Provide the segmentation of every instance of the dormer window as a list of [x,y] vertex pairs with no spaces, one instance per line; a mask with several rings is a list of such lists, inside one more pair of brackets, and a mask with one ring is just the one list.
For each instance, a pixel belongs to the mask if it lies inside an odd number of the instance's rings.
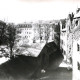
[[66,26],[62,25],[62,29],[66,28],[64,27]]

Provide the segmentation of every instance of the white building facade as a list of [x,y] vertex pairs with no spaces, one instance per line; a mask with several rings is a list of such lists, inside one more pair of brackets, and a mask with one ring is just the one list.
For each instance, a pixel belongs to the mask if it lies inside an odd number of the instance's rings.
[[60,47],[63,53],[64,59],[64,61],[66,61],[67,49],[67,29],[66,24],[66,20],[61,20],[60,23]]
[[75,14],[72,23],[68,17],[66,20],[65,28],[63,30],[62,25],[62,23],[60,23],[60,33],[61,31],[60,38],[61,42],[60,43],[60,48],[63,49],[63,53],[64,56],[65,54],[64,53],[66,53],[66,55],[65,60],[66,58],[67,63],[71,61],[68,60],[72,59],[71,66],[72,64],[72,68],[73,72],[72,70],[72,76],[73,76],[72,80],[80,80],[80,12],[79,12]]
[[76,14],[75,14],[73,22],[74,23],[73,34],[73,80],[80,80],[80,74],[79,76],[80,72],[80,12]]
[[34,37],[33,33],[33,29],[32,24],[29,24],[26,23],[22,24],[18,24],[16,29],[18,29],[16,30],[21,32],[17,33],[19,35],[20,39],[20,41],[19,41],[21,45],[24,44],[29,44],[33,43],[33,35]]
[[71,29],[72,26],[69,18],[63,20],[61,20],[60,25],[60,47],[62,51],[63,57],[64,55],[64,60],[68,66],[67,67],[68,69],[72,68],[72,58],[73,44],[73,39]]

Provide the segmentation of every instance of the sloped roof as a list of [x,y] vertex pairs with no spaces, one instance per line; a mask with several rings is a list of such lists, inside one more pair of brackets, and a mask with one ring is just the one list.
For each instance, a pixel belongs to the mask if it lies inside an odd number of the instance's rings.
[[74,15],[74,18],[76,18],[80,17],[80,11]]
[[66,20],[64,19],[59,20],[61,21],[62,25],[65,25],[66,24]]

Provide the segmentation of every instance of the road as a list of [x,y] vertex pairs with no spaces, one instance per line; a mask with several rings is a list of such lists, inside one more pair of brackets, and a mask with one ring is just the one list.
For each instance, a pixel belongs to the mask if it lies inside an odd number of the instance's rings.
[[43,76],[39,79],[44,80],[72,80],[72,71],[68,71],[67,68],[60,67],[55,70],[50,70],[45,74],[43,75],[45,76]]
[[[57,58],[55,62],[55,59],[52,65],[51,63],[51,65],[48,70],[47,70],[45,74],[44,74],[39,71],[36,76],[35,71],[37,68],[37,62],[36,64],[37,58],[29,56],[17,56],[19,57],[14,58],[16,59],[10,60],[6,62],[0,66],[0,80],[72,80],[72,71],[68,71],[67,68],[59,67],[57,66],[61,63],[60,59],[61,61],[61,58]],[[55,68],[56,66],[56,70]]]
[[[69,72],[67,69],[67,68],[59,66],[61,63],[63,58],[59,55],[59,54],[55,56],[55,57],[51,55],[50,58],[50,62],[51,62],[48,67],[48,69],[47,69],[45,74],[41,73],[41,69],[37,62],[39,58],[37,56],[39,55],[40,51],[40,50],[32,48],[27,48],[26,52],[27,50],[31,55],[32,53],[33,57],[31,56],[19,55],[13,59],[9,60],[6,62],[0,65],[0,80],[72,80],[72,73],[71,69]],[[37,55],[34,55],[35,54]]]

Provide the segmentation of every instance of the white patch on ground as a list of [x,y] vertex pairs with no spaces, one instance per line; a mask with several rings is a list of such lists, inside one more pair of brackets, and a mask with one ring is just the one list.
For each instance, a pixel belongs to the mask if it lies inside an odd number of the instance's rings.
[[68,69],[68,70],[72,69],[72,65],[71,64],[67,64],[63,62],[58,66],[60,67],[64,67]]
[[1,59],[0,57],[0,65],[5,62],[9,60],[9,58],[2,57]]
[[37,57],[39,54],[41,50],[40,50],[33,48],[29,48],[27,49],[29,53],[32,53],[30,55],[34,57]]
[[68,67],[68,65],[67,64],[62,62],[59,66],[60,67]]
[[48,76],[44,76],[46,77],[41,77],[40,80],[42,80],[50,77]]

